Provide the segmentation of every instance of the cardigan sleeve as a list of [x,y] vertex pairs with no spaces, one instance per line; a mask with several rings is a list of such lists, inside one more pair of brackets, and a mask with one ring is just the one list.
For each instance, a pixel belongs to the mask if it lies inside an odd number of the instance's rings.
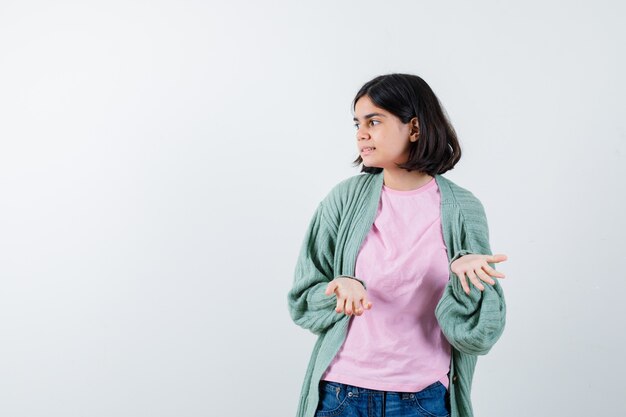
[[[322,200],[315,211],[306,231],[296,264],[292,287],[288,293],[288,307],[291,318],[298,325],[318,335],[326,331],[338,321],[342,319],[350,319],[347,315],[335,311],[337,299],[335,294],[326,295],[325,291],[330,281],[334,280],[333,267],[337,230],[332,222],[326,220],[324,202]],[[356,277],[340,275],[358,280],[365,288],[365,283]]]
[[[498,278],[494,278],[494,286],[481,280],[485,289],[481,291],[468,280],[470,291],[469,295],[464,292],[459,277],[450,270],[450,279],[436,308],[435,313],[446,338],[456,349],[464,353],[474,355],[486,355],[500,337],[505,327],[506,309],[504,294]],[[461,208],[461,240],[462,248],[454,254],[449,263],[449,267],[458,258],[467,254],[480,254],[491,255],[488,225],[483,205],[479,200],[475,198],[474,203]],[[495,263],[488,263],[491,267],[495,269]]]

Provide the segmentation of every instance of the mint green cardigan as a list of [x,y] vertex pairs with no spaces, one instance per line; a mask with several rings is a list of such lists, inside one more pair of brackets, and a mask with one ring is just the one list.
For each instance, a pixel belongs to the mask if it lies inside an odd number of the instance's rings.
[[[361,246],[375,219],[383,184],[383,172],[375,174],[363,173],[345,179],[334,186],[317,207],[307,229],[296,264],[293,284],[288,293],[288,309],[293,322],[318,336],[304,378],[296,417],[314,417],[319,399],[318,385],[322,375],[330,364],[346,338],[349,321],[358,317],[335,312],[336,296],[324,295],[328,282],[339,276],[347,276],[359,280],[366,288],[366,283],[354,276],[356,259]],[[473,417],[471,401],[471,384],[478,355],[486,355],[504,331],[506,310],[504,295],[497,278],[494,285],[483,282],[484,291],[480,291],[468,280],[470,295],[465,293],[457,276],[450,271],[449,281],[434,311],[443,333],[452,347],[449,377],[451,417]],[[466,254],[491,254],[488,227],[483,205],[472,193],[440,175],[435,175],[441,198],[441,215],[442,231],[448,255],[448,270],[453,261]]]

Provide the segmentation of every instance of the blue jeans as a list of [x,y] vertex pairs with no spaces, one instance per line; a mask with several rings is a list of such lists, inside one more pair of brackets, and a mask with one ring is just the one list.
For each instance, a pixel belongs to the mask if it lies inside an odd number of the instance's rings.
[[319,384],[319,401],[315,417],[446,417],[450,417],[450,403],[449,392],[443,384],[438,381],[418,392],[404,392],[382,391],[358,387],[336,382],[321,380]]

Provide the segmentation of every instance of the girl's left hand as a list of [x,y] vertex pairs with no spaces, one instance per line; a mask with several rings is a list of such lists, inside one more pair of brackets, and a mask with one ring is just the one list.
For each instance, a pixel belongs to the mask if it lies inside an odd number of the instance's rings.
[[474,254],[468,254],[462,256],[453,262],[450,269],[458,276],[465,293],[469,295],[470,291],[465,275],[467,275],[472,283],[481,291],[485,290],[483,286],[479,281],[478,278],[492,285],[496,282],[488,276],[490,275],[496,278],[505,278],[504,274],[497,271],[488,265],[488,263],[497,263],[507,260],[507,256],[503,254],[490,255]]

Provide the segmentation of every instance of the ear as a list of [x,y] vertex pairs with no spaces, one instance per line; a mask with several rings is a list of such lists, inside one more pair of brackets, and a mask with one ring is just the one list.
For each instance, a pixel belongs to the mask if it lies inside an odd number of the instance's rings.
[[413,117],[409,122],[410,126],[410,139],[412,142],[417,141],[417,140],[419,136],[419,125],[417,117]]

